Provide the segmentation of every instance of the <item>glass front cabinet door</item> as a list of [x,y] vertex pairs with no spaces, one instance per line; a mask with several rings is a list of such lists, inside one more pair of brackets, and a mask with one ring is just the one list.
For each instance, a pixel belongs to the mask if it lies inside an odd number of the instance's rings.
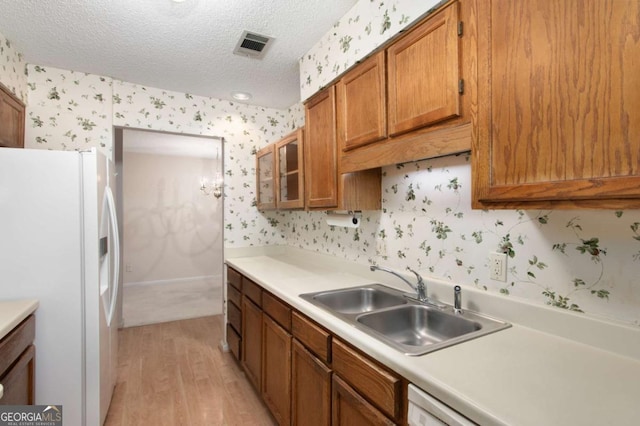
[[271,144],[256,153],[257,161],[256,167],[257,185],[256,203],[259,210],[267,210],[276,208],[276,188],[275,169],[275,146]]
[[276,172],[278,177],[277,190],[277,208],[282,209],[289,209],[304,208],[303,142],[303,129],[300,128],[275,144]]

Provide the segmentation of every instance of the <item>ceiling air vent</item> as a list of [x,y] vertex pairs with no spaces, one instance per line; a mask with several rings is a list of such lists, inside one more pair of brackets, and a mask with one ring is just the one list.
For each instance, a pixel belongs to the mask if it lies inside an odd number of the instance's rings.
[[256,58],[263,58],[268,46],[273,38],[253,33],[244,30],[233,52],[234,54]]

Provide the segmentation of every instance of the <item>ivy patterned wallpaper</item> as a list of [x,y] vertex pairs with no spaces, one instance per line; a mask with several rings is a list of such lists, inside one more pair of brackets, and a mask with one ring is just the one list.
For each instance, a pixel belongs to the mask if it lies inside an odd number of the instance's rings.
[[339,20],[327,34],[305,55],[300,59],[301,93],[301,99],[305,100],[385,42],[422,17],[441,2],[440,0],[360,0],[344,17]]
[[255,209],[255,152],[268,143],[277,140],[303,123],[304,117],[302,105],[294,105],[286,111],[252,106],[210,98],[146,87],[101,76],[28,64],[29,106],[27,110],[26,148],[76,150],[97,147],[111,157],[113,125],[199,135],[225,137],[225,245],[229,247],[283,243],[286,239],[279,225],[285,215],[275,212],[260,214]]
[[110,78],[79,72],[69,71],[29,64],[27,68],[28,72],[29,103],[27,110],[25,137],[25,147],[61,150],[79,150],[97,147],[107,155],[111,156],[112,132],[112,104],[111,99],[113,82]]
[[[433,276],[511,297],[518,297],[572,311],[583,312],[640,325],[640,211],[483,211],[471,209],[471,171],[468,156],[461,155],[383,168],[383,210],[379,212],[364,212],[361,227],[355,229],[327,226],[324,212],[293,212],[286,226],[288,244],[306,249],[334,255],[362,263],[375,263],[401,270],[411,266],[427,276]],[[508,253],[508,279],[506,283],[489,279],[489,252]]]
[[27,102],[27,87],[26,64],[21,54],[4,35],[0,32],[0,82],[25,103]]

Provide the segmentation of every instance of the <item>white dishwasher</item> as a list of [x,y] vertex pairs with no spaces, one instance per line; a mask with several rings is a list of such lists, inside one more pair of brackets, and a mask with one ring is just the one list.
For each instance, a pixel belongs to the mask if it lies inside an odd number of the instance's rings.
[[412,384],[408,384],[408,426],[439,426],[443,425],[454,426],[472,426],[476,424],[425,392],[421,389]]

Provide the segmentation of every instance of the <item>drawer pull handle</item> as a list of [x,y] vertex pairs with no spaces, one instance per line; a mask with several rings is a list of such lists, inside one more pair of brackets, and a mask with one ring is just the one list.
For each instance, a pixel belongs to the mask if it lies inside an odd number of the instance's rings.
[[4,389],[2,384],[0,384],[0,399],[2,399],[3,395]]

